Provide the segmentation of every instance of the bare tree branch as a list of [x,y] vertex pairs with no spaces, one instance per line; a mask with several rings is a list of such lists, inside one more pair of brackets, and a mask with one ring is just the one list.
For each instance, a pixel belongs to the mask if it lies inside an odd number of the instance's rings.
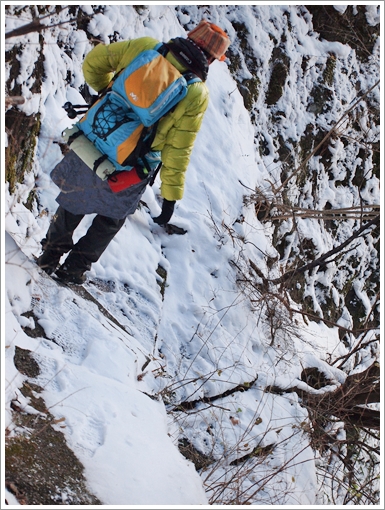
[[40,21],[55,14],[57,14],[68,8],[68,6],[63,6],[58,12],[50,13],[40,18],[35,19],[31,22],[25,25],[18,27],[13,30],[9,32],[5,33],[5,39],[18,36],[25,35],[32,32],[40,32],[45,29],[47,29],[76,21],[76,18],[72,19],[61,22],[55,24],[49,25],[42,24]]
[[[320,257],[313,261],[303,266],[289,271],[284,274],[280,277],[275,279],[269,279],[265,277],[259,269],[257,274],[267,282],[274,284],[279,284],[284,283],[295,275],[303,273],[307,271],[323,264],[327,261],[328,258],[340,252],[354,240],[364,233],[366,230],[374,225],[378,225],[380,222],[380,215],[377,216],[364,225],[355,232],[344,242],[338,246],[330,250]],[[256,266],[250,259],[250,263],[255,271]]]

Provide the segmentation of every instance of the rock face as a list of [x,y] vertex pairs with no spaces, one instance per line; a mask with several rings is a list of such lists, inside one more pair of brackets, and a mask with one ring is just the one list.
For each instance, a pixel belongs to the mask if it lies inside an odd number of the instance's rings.
[[370,24],[368,13],[365,5],[348,5],[343,12],[337,10],[331,6],[323,5],[314,5],[310,4],[305,6],[308,11],[312,14],[312,21],[314,30],[319,33],[322,38],[328,41],[337,41],[348,45],[356,51],[359,59],[364,61],[368,59],[373,53],[374,46],[379,36],[379,23]]
[[[213,9],[213,13],[220,13],[232,40],[228,55],[228,65],[255,126],[255,143],[262,161],[276,166],[271,178],[275,188],[267,190],[270,214],[264,215],[264,221],[273,221],[275,246],[289,269],[317,257],[317,246],[304,235],[293,244],[292,239],[302,220],[297,217],[297,228],[288,217],[274,213],[275,208],[310,208],[322,211],[338,209],[338,198],[343,194],[351,194],[353,213],[345,211],[338,216],[329,214],[322,225],[337,242],[345,231],[354,228],[354,221],[363,221],[367,215],[359,212],[357,205],[372,207],[377,199],[376,189],[379,178],[379,105],[376,94],[369,94],[350,112],[341,128],[327,136],[336,121],[359,96],[365,94],[372,82],[365,84],[366,73],[375,75],[378,62],[375,50],[379,35],[379,27],[365,6],[349,6],[343,11],[330,6],[308,5],[300,7],[282,8],[280,18],[268,7],[248,7],[249,20],[245,21],[242,7],[232,6]],[[314,283],[319,305],[326,315],[336,321],[346,309],[352,315],[355,328],[366,320],[365,309],[352,285],[358,269],[368,275],[365,295],[372,299],[379,291],[379,273],[375,261],[378,257],[378,232],[374,230],[372,259],[360,264],[354,254],[344,256],[344,275],[337,269],[332,287],[322,285],[322,267]],[[39,112],[27,114],[15,105],[9,105],[5,115],[8,144],[6,150],[6,178],[11,193],[17,193],[17,184],[25,181],[26,174],[32,174],[41,121]],[[9,97],[21,97],[22,93],[39,94],[45,79],[44,32],[40,30],[28,34],[28,40],[13,38],[6,49],[6,92]],[[90,21],[94,15],[103,13],[103,6],[95,7],[94,14],[87,14],[77,6],[71,6],[67,19],[90,40],[103,39],[92,31]],[[305,23],[316,44],[324,40],[339,44],[318,58],[302,47],[306,37],[300,27]],[[290,292],[296,303],[308,303],[310,309],[315,309],[310,297],[304,294],[305,287],[293,282]],[[81,82],[69,63],[65,83],[72,86],[76,82],[86,101],[90,98],[88,87]],[[22,55],[33,50],[35,66],[26,73],[21,67]],[[32,184],[28,197],[22,200],[30,210],[38,203],[37,191]],[[73,57],[70,39],[56,43],[68,60]],[[323,186],[334,190],[326,203],[318,202],[319,190]],[[28,14],[31,7],[10,7],[8,12],[14,16]],[[138,23],[142,23],[147,13],[146,7],[135,6]],[[174,9],[182,21],[191,12],[187,6]],[[343,298],[337,308],[332,307],[332,295],[336,290]],[[378,324],[378,314],[374,309],[371,324]],[[197,12],[205,15],[207,7],[197,6]],[[108,35],[110,41],[118,40],[115,32]],[[46,7],[40,6],[40,16],[46,15]],[[300,113],[300,99],[307,110]],[[342,144],[343,148],[336,157],[336,150]],[[183,25],[187,31],[193,22]],[[261,202],[257,202],[256,210],[260,211]]]
[[[328,212],[322,220],[324,227],[335,240],[335,245],[353,225],[354,220],[367,219],[378,213],[378,199],[368,190],[367,182],[373,179],[379,183],[379,103],[377,94],[366,94],[374,81],[365,84],[362,73],[372,73],[373,81],[378,71],[378,54],[375,50],[379,35],[379,23],[373,20],[365,6],[348,6],[343,13],[330,6],[309,5],[296,9],[296,17],[284,9],[280,21],[270,18],[269,45],[261,35],[259,21],[265,12],[254,6],[255,23],[231,22],[237,36],[229,54],[230,67],[255,125],[256,140],[262,160],[273,161],[279,175],[272,177],[285,185],[274,185],[272,196],[260,196],[256,204],[259,218],[274,224],[273,243],[290,269],[317,257],[317,247],[311,238],[303,237],[293,244],[293,238],[301,228],[300,208],[315,209]],[[290,295],[298,303],[304,303],[312,313],[318,306],[329,320],[336,322],[347,309],[357,330],[367,318],[352,284],[360,263],[352,252],[336,270],[333,285],[325,287],[321,282],[327,267],[319,268],[314,284],[317,305],[313,302],[306,284],[294,280],[289,286]],[[349,57],[341,53],[342,46],[324,45],[330,49],[317,58],[302,47],[303,40],[298,28],[303,20],[307,22],[310,34],[316,35],[316,40],[342,44],[350,53]],[[363,291],[373,300],[378,293],[379,275],[374,262],[367,259],[365,266],[370,279]],[[331,211],[339,208],[338,199],[342,194],[351,195],[351,210],[342,210],[340,215],[333,215]],[[333,190],[331,200],[324,203],[319,202],[319,189],[328,187]],[[340,130],[329,132],[356,100],[356,106],[347,115]],[[302,116],[295,108],[292,99],[301,97],[306,109]],[[282,20],[287,20],[282,35],[278,40],[276,28]],[[373,250],[378,255],[379,230],[375,228]],[[380,325],[376,306],[370,324]],[[337,292],[343,298],[336,307],[331,296]],[[340,87],[344,82],[350,90],[349,100]],[[300,126],[295,136],[289,126],[291,122]],[[295,207],[298,212],[295,226],[290,219]],[[271,215],[261,212],[262,203],[266,212],[266,203]],[[293,57],[293,45],[298,49],[296,61]],[[265,50],[262,57],[258,47],[263,44]],[[342,144],[343,148],[336,160],[336,151]],[[368,205],[367,215],[359,208]],[[287,103],[292,103],[292,109],[287,109]],[[350,277],[342,277],[346,270]]]
[[[25,412],[19,408],[16,401],[11,404],[14,411],[14,418],[15,426],[29,430],[27,435],[14,435],[6,437],[5,444],[5,452],[6,486],[10,492],[14,494],[21,504],[32,505],[79,505],[101,505],[100,501],[89,492],[83,474],[84,468],[72,451],[67,445],[63,433],[56,427],[65,426],[53,417],[47,409],[43,399],[39,395],[44,389],[31,382],[25,382],[21,390],[22,394],[29,399],[31,407],[35,409],[36,414]],[[16,346],[14,359],[15,365],[19,372],[31,378],[36,377],[41,370],[31,351]]]

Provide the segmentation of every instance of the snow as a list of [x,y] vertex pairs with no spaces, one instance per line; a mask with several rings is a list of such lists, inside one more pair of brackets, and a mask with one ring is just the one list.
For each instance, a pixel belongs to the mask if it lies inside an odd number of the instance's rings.
[[334,9],[338,11],[339,13],[343,14],[346,10],[348,6],[349,5],[345,5],[340,4],[336,5],[333,5]]
[[380,6],[378,5],[367,5],[366,8],[366,17],[368,24],[373,26],[379,23],[381,18],[380,17]]
[[[132,215],[88,275],[90,279],[112,282],[116,290],[98,293],[98,300],[118,317],[123,327],[118,329],[90,303],[41,275],[33,263],[17,247],[14,238],[28,257],[36,256],[56,206],[57,189],[48,174],[62,157],[58,143],[62,131],[71,124],[62,107],[65,101],[84,102],[77,88],[82,84],[81,61],[91,48],[85,33],[64,25],[47,37],[44,49],[46,79],[39,95],[29,93],[28,82],[38,52],[35,44],[22,54],[19,80],[27,101],[19,108],[26,113],[41,112],[42,125],[34,171],[42,214],[28,211],[23,205],[32,183],[18,184],[17,199],[5,189],[5,253],[3,334],[5,353],[5,407],[4,426],[15,433],[9,402],[16,397],[25,408],[33,410],[19,391],[24,378],[12,363],[16,346],[33,351],[42,371],[33,381],[45,389],[41,395],[56,419],[64,418],[66,441],[84,466],[89,488],[106,505],[179,505],[207,505],[224,480],[236,491],[237,466],[228,464],[242,453],[279,441],[273,455],[256,465],[249,479],[250,491],[257,480],[267,481],[257,498],[258,505],[316,505],[321,501],[316,476],[316,461],[304,424],[308,416],[294,392],[281,395],[264,392],[263,388],[278,383],[281,388],[308,387],[300,378],[303,367],[317,367],[336,384],[344,382],[345,374],[326,361],[346,352],[335,330],[323,324],[294,319],[291,334],[278,336],[272,346],[266,324],[259,320],[246,296],[239,291],[234,263],[250,256],[266,274],[266,255],[276,257],[268,226],[260,224],[252,210],[242,203],[247,188],[265,190],[276,166],[275,132],[263,131],[272,153],[262,159],[255,147],[255,129],[226,63],[214,62],[209,73],[210,104],[195,145],[187,175],[184,199],[177,203],[172,222],[188,231],[185,236],[169,235],[150,219],[160,213],[159,179],[143,196],[144,205]],[[324,63],[331,52],[347,65],[352,56],[349,46],[319,40],[295,8],[290,9],[292,32],[290,84],[278,104],[286,116],[278,128],[285,139],[299,140],[313,116],[307,109],[311,84],[304,81],[298,67],[299,55],[309,55],[313,65]],[[177,16],[173,6],[145,5],[142,24],[130,5],[112,4],[92,18],[87,30],[107,44],[115,30],[124,38],[150,35],[161,40],[186,35],[182,24],[196,21],[194,6]],[[268,67],[264,55],[271,46],[270,33],[279,39],[286,30],[285,5],[257,6],[258,18],[247,7],[233,14],[249,28],[248,42],[262,62],[261,77]],[[180,454],[176,445],[181,430],[202,452],[210,452],[218,463],[211,471],[198,474],[193,464]],[[257,378],[251,389],[217,400],[212,408],[198,403],[199,414],[166,413],[175,403],[213,396]],[[325,177],[318,190],[320,208],[329,202],[336,207],[350,207],[354,198],[331,184],[322,165],[315,157],[314,170]],[[320,253],[330,250],[329,237],[306,221],[301,224],[301,234],[312,237]],[[333,147],[334,180],[343,180],[345,173],[339,162],[346,156],[342,142]],[[39,326],[43,326],[46,338],[31,338],[22,329],[36,327],[34,320],[23,316],[32,306]],[[371,203],[379,203],[378,180],[373,176],[362,192]],[[350,101],[355,93],[346,87],[341,74],[335,88]],[[314,277],[308,280],[306,292],[318,306]],[[160,294],[158,266],[167,271],[165,294]],[[93,217],[85,217],[77,230],[76,239],[84,234]],[[359,281],[354,284],[368,311],[371,305]],[[213,19],[231,32],[232,26],[217,10]],[[374,24],[378,15],[375,6],[367,6],[368,22]],[[57,43],[61,39],[74,48],[70,59]],[[261,131],[269,121],[259,97]],[[222,442],[214,442],[208,428],[222,431]],[[226,463],[220,461],[225,450],[234,448]],[[334,269],[324,274],[325,284],[334,278]],[[74,77],[70,86],[64,81],[69,69]],[[328,127],[337,118],[322,114]],[[351,327],[349,312],[339,322]],[[38,34],[21,37],[36,43]],[[17,504],[11,494],[6,494],[10,505]],[[92,13],[89,4],[82,6],[83,12]],[[347,6],[333,6],[342,14]]]

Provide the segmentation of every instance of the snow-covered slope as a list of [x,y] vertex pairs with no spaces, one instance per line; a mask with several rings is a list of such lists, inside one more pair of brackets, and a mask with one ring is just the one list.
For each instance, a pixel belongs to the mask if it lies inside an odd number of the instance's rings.
[[[5,426],[11,438],[20,433],[13,402],[30,413],[37,413],[20,390],[26,380],[43,389],[40,394],[68,444],[83,465],[89,491],[105,505],[139,505],[274,504],[310,505],[326,503],[333,490],[325,486],[320,493],[317,477],[318,454],[312,446],[307,413],[293,387],[317,392],[300,379],[304,369],[315,366],[327,377],[329,390],[344,381],[347,374],[329,363],[354,348],[354,334],[342,343],[337,329],[328,323],[333,317],[324,306],[329,298],[337,310],[335,322],[354,330],[351,310],[341,292],[349,276],[349,252],[337,263],[293,283],[293,295],[278,292],[261,295],[258,276],[253,283],[249,260],[265,275],[274,278],[305,260],[306,249],[316,257],[347,239],[358,224],[353,217],[330,230],[318,219],[298,218],[297,230],[291,217],[278,224],[257,216],[260,196],[268,199],[273,207],[285,203],[308,209],[340,208],[379,203],[379,182],[372,152],[363,158],[360,144],[346,146],[337,136],[330,144],[328,166],[319,154],[311,160],[308,172],[298,172],[283,195],[274,193],[352,104],[359,90],[364,92],[378,81],[378,43],[364,65],[349,45],[323,40],[312,29],[310,13],[296,6],[202,6],[153,5],[137,7],[121,4],[76,9],[77,22],[9,39],[5,50],[21,43],[20,68],[15,80],[27,102],[17,108],[29,115],[39,113],[41,126],[32,169],[12,192],[5,186]],[[183,35],[204,16],[223,26],[232,38],[231,61],[211,64],[209,76],[210,103],[188,168],[185,196],[177,204],[173,222],[188,231],[185,235],[169,235],[150,219],[160,211],[159,181],[145,193],[141,207],[132,215],[88,275],[94,295],[122,326],[108,319],[95,305],[43,276],[26,256],[39,255],[40,245],[55,209],[58,190],[48,176],[61,157],[61,131],[72,123],[61,106],[66,102],[83,103],[84,83],[80,64],[96,38],[104,42],[150,35],[161,40]],[[368,316],[374,303],[378,259],[375,235],[355,245],[354,257],[361,259],[361,276],[353,286]],[[14,361],[17,348],[32,352],[40,371],[33,378],[17,370]],[[281,95],[270,104],[272,63],[282,62],[287,71]],[[378,127],[363,109],[358,121],[372,142],[378,142]],[[15,9],[6,15],[6,32],[29,21],[30,10],[17,17]],[[76,16],[74,7],[45,19],[47,24],[64,22]],[[287,306],[306,309],[326,321],[311,321],[298,314],[287,314]],[[320,85],[331,53],[335,62],[332,85]],[[40,90],[35,91],[33,69],[39,58],[45,72]],[[69,504],[77,499],[63,488],[51,498]],[[257,78],[258,94],[253,95],[249,112],[244,106],[250,98],[250,78]],[[379,15],[374,5],[367,8],[368,25],[377,25]],[[364,166],[365,183],[358,192],[354,185],[360,164]],[[366,365],[378,355],[368,348],[357,364]],[[92,218],[86,216],[75,235],[83,235]],[[379,102],[378,86],[371,95],[373,109]],[[347,138],[357,132],[347,124],[344,133]],[[25,206],[33,190],[35,199],[29,209]]]

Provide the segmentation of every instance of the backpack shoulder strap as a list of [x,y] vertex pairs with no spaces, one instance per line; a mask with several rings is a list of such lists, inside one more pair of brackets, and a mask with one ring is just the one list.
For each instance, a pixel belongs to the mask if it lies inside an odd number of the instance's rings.
[[154,50],[158,51],[161,55],[165,57],[169,51],[169,50],[166,44],[164,43],[158,43],[154,48]]
[[194,73],[190,71],[186,71],[188,72],[183,73],[183,75],[185,78],[188,85],[198,82],[202,82],[202,80]]

